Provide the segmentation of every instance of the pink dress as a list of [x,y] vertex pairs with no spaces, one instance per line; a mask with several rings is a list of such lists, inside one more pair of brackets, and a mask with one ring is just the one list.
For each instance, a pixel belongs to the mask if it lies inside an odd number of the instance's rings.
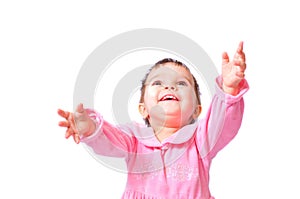
[[[82,139],[82,142],[86,144],[94,153],[105,156],[125,158],[128,173],[127,184],[122,199],[213,199],[209,189],[209,171],[211,162],[218,152],[234,138],[238,131],[241,125],[244,108],[243,95],[249,88],[246,80],[243,80],[241,90],[237,96],[233,96],[226,94],[216,85],[216,93],[213,98],[207,114],[205,118],[184,127],[162,142],[159,142],[154,135],[152,128],[141,124],[133,123],[116,126],[108,123],[95,111],[89,110],[90,116],[98,122],[97,129],[93,135]],[[220,78],[216,80],[220,85]]]

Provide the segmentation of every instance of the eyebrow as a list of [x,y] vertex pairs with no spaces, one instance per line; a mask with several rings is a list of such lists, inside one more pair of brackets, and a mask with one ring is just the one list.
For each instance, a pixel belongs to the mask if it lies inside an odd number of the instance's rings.
[[158,74],[148,79],[147,77],[146,84],[150,82],[154,79],[158,77],[159,77],[160,74]]

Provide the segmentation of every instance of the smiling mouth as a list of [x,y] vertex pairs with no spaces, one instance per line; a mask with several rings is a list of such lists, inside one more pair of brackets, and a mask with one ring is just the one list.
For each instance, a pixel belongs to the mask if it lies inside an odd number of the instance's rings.
[[179,101],[178,98],[177,98],[173,95],[166,95],[162,97],[159,101]]

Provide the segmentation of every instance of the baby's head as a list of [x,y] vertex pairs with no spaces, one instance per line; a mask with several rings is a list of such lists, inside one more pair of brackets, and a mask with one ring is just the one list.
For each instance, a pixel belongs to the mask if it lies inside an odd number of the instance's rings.
[[157,62],[154,66],[152,66],[142,81],[139,110],[145,121],[148,126],[157,125],[181,127],[194,122],[201,112],[201,104],[199,87],[197,82],[187,66],[181,62],[170,58],[167,58]]

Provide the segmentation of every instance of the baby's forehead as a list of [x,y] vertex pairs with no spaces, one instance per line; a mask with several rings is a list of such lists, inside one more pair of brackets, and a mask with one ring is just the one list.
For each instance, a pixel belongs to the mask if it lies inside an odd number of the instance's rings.
[[155,76],[164,76],[169,77],[173,76],[184,77],[188,79],[189,80],[193,80],[193,76],[188,68],[185,66],[173,63],[170,62],[170,63],[161,64],[154,67],[152,69],[149,74],[148,79],[152,78]]

